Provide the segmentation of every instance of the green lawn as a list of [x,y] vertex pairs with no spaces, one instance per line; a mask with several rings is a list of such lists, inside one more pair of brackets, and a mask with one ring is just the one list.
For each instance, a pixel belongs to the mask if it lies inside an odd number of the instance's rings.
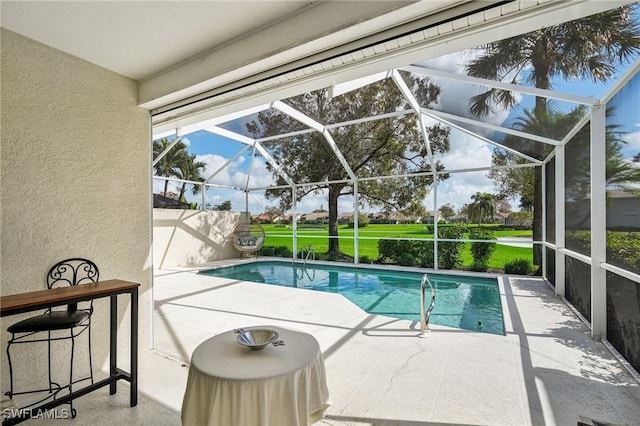
[[[402,238],[413,239],[434,238],[430,227],[418,224],[371,224],[359,230],[359,246],[358,250],[360,258],[364,256],[374,260],[378,258],[378,240],[382,238]],[[312,245],[316,253],[326,253],[328,249],[328,229],[326,225],[316,225],[312,227],[303,225],[298,227],[298,249],[303,251],[307,246]],[[514,247],[498,244],[489,262],[489,269],[503,269],[505,263],[514,259],[523,258],[533,261],[532,248]],[[292,248],[292,229],[283,225],[263,225],[266,233],[266,246],[284,246]],[[342,225],[339,227],[340,251],[350,256],[354,256],[354,230]],[[494,228],[494,237],[531,237],[533,233],[529,230],[497,230],[490,225],[482,225],[487,228]],[[471,265],[473,259],[470,251],[471,243],[466,243],[462,251],[463,268]]]

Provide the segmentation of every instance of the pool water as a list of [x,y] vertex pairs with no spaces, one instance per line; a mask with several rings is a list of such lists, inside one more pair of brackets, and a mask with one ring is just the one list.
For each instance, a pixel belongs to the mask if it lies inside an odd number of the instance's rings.
[[[201,274],[231,279],[335,293],[339,293],[364,310],[369,313],[410,320],[420,322],[420,284],[423,273],[373,269],[343,266],[332,266],[309,264],[305,266],[289,262],[268,261],[270,262],[256,262],[201,271]],[[448,275],[429,273],[429,277],[436,290],[436,302],[430,318],[430,323],[470,330],[503,335],[504,330],[499,290],[497,280],[493,278]],[[430,290],[427,288],[427,304],[430,300]]]

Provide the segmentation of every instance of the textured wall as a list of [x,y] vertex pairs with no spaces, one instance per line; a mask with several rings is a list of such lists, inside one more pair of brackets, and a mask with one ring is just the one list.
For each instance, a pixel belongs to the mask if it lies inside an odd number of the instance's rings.
[[153,240],[154,266],[161,269],[177,266],[197,265],[210,261],[238,257],[239,253],[233,246],[229,239],[242,213],[236,212],[184,210],[171,209],[153,209]]
[[[150,201],[149,112],[136,106],[137,85],[134,81],[6,30],[2,28],[1,39],[2,66],[1,73],[1,215],[0,284],[3,295],[46,288],[45,276],[50,266],[63,258],[81,256],[94,260],[100,269],[100,279],[120,278],[141,283],[140,314],[141,350],[149,345],[151,264],[150,259],[151,208]],[[94,370],[101,370],[108,361],[108,304],[107,300],[98,302],[93,327]],[[17,347],[13,354],[23,368],[17,372],[20,382],[40,381],[46,366],[40,352]],[[24,316],[2,318],[2,392],[7,391],[6,326]],[[122,361],[127,356],[128,328],[128,300],[120,298],[122,339],[120,343]],[[62,373],[68,362],[66,347],[55,349],[56,373]],[[78,343],[80,351],[78,371],[86,358],[86,340]]]

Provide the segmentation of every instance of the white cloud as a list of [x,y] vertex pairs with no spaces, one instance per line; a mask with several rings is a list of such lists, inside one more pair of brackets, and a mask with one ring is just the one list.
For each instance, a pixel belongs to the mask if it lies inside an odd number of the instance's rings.
[[321,191],[318,194],[310,193],[297,203],[296,210],[300,213],[310,212],[321,209],[328,210],[328,200],[327,191]]
[[[201,172],[201,176],[206,179],[214,173],[217,174],[209,181],[216,184],[240,188],[245,188],[247,183],[248,171],[248,164],[245,157],[241,156],[221,170],[220,169],[229,159],[217,154],[205,154],[196,156],[196,160],[204,162],[206,165],[205,171]],[[255,159],[252,166],[251,179],[254,186],[265,186],[273,181],[271,174],[266,168],[265,162],[259,159]],[[254,182],[262,182],[258,185]]]
[[[204,162],[206,166],[203,172],[201,172],[201,176],[206,179],[221,168],[228,160],[228,159],[221,156],[217,154],[207,154],[203,155],[196,155],[196,161]],[[222,181],[227,181],[229,177],[229,173],[228,170],[222,170],[216,174],[216,175],[211,181],[212,183],[223,184]]]
[[[165,179],[153,179],[153,193],[160,194],[164,192],[165,184]],[[169,181],[167,188],[167,192],[172,192],[178,194],[180,189],[177,182]]]
[[[494,193],[493,183],[487,176],[487,171],[481,172],[477,172],[453,174],[439,185],[437,197],[439,206],[449,203],[455,206],[456,211],[460,209],[464,204],[472,203],[471,196],[477,192]],[[431,210],[432,203],[427,209]]]
[[454,130],[452,133],[452,138],[449,151],[443,154],[436,155],[435,158],[441,161],[447,170],[460,170],[491,166],[492,152],[492,146],[470,135]]
[[627,144],[622,147],[625,157],[632,157],[640,153],[640,131],[636,132],[630,133],[624,136],[623,140],[624,139]]
[[250,187],[262,187],[274,185],[277,183],[273,177],[273,173],[267,169],[266,162],[261,159],[254,159],[253,166],[251,173],[250,182]]

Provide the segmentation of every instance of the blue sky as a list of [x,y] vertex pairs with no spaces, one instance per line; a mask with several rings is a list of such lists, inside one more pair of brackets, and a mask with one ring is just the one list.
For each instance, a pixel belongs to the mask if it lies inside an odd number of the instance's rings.
[[187,136],[189,140],[189,150],[192,154],[199,155],[212,153],[212,147],[215,147],[215,153],[227,158],[230,158],[238,152],[242,148],[242,144],[238,142],[230,140],[221,136],[211,134],[211,132],[201,131],[192,133]]

